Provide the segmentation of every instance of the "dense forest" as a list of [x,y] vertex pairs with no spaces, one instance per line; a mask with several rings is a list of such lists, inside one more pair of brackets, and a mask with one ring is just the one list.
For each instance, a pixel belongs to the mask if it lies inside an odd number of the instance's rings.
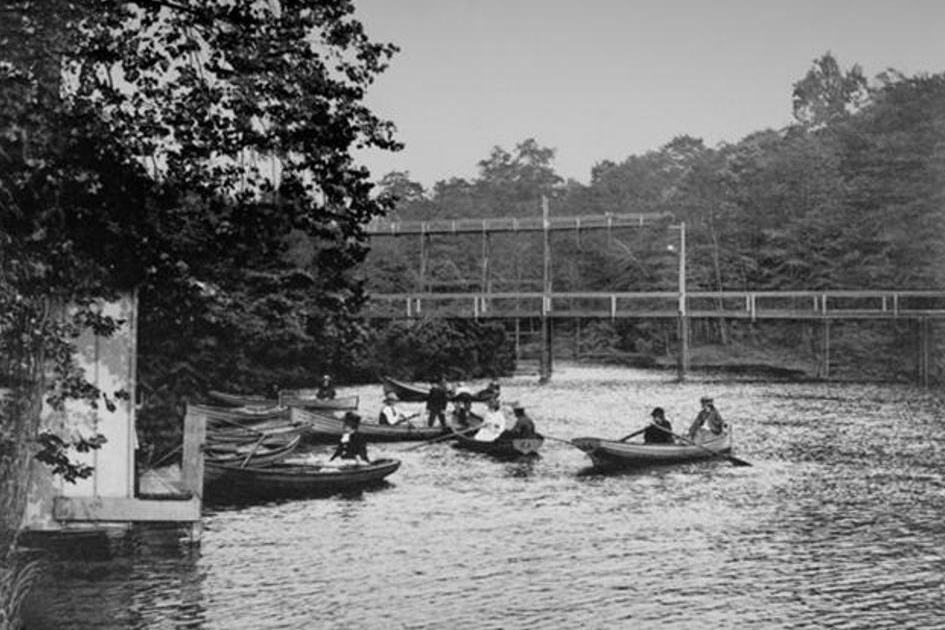
[[[715,290],[941,289],[945,280],[945,75],[907,77],[890,70],[868,81],[856,65],[846,70],[827,52],[792,86],[785,86],[785,99],[793,97],[794,124],[782,129],[761,130],[731,144],[709,147],[696,137],[680,136],[654,151],[594,166],[589,185],[564,180],[553,170],[554,151],[529,138],[510,151],[497,146],[479,165],[478,178],[440,181],[429,191],[402,172],[389,173],[380,181],[384,194],[395,200],[395,219],[412,220],[537,215],[542,197],[549,199],[551,214],[566,216],[664,211],[688,225],[688,279],[690,290]],[[669,249],[678,237],[661,227],[604,236],[555,235],[554,290],[675,291],[676,257]],[[839,367],[855,378],[897,378],[909,374],[909,324],[843,324],[836,328]],[[741,340],[777,350],[786,356],[813,352],[810,325],[742,325],[715,321],[695,323],[695,343],[728,345]],[[424,290],[478,290],[480,238],[450,237],[432,238]],[[505,240],[494,236],[493,289],[539,290],[542,243],[516,235]],[[367,259],[369,290],[381,293],[418,289],[416,241],[380,239]],[[589,351],[614,350],[660,354],[671,351],[674,324],[607,322],[592,325],[595,334],[584,336]]]

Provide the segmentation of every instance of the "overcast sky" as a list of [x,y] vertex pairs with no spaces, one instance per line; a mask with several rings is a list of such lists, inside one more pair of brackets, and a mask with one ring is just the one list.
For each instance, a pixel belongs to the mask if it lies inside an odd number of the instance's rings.
[[380,117],[393,120],[406,149],[396,154],[357,154],[377,178],[392,170],[405,171],[426,187],[454,176],[470,178],[477,176],[477,165],[497,145],[509,150],[528,137],[556,150],[555,168],[561,176],[588,183],[591,166],[605,159],[615,161],[656,149],[681,133],[701,138],[709,145],[737,141],[753,131],[784,126],[791,121],[791,84],[803,77],[815,59],[830,50],[845,69],[858,63],[869,78],[890,67],[908,74],[945,72],[945,0],[355,0],[356,14],[373,40],[396,43],[402,49],[368,93],[367,103]]

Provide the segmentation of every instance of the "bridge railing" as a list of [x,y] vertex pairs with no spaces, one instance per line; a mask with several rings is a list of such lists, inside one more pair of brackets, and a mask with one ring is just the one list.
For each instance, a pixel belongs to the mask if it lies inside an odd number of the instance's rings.
[[[547,295],[541,292],[403,293],[370,295],[364,314],[373,318],[447,317],[496,318],[548,317],[557,318],[664,318],[679,317],[679,292],[553,292]],[[717,317],[759,319],[881,319],[926,317],[945,318],[945,291],[914,291],[804,291],[688,292],[685,301],[688,316],[698,318]]]

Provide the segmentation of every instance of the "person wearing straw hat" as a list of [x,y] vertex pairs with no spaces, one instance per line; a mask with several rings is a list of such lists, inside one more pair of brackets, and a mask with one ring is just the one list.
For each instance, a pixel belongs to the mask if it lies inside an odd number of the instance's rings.
[[708,431],[715,435],[719,435],[724,431],[726,426],[719,412],[714,406],[714,402],[712,398],[708,396],[703,396],[700,400],[702,408],[690,427],[688,433],[689,439],[695,439],[700,433]]
[[506,429],[509,424],[505,414],[501,408],[500,400],[496,395],[488,400],[488,410],[483,416],[483,421],[479,428],[473,436],[475,440],[488,442],[495,441]]
[[367,439],[359,432],[359,428],[361,419],[360,415],[352,411],[347,411],[343,419],[344,428],[339,443],[329,461],[339,458],[355,464],[371,464],[367,450]]
[[407,423],[409,419],[417,415],[406,416],[397,408],[396,404],[399,399],[395,392],[386,392],[384,398],[384,405],[381,410],[378,417],[378,423],[382,425],[388,425],[393,426]]

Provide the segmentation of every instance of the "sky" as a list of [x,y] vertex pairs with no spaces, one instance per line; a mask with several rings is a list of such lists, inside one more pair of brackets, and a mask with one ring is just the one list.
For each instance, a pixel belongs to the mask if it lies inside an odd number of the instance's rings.
[[832,52],[844,70],[857,63],[870,78],[891,67],[908,75],[945,72],[945,0],[354,0],[356,14],[371,40],[396,43],[401,49],[367,92],[365,103],[380,117],[394,122],[405,148],[398,152],[356,152],[356,159],[370,168],[375,181],[390,171],[405,171],[429,190],[437,180],[478,177],[478,165],[497,145],[510,152],[528,137],[557,152],[553,165],[560,176],[588,184],[592,167],[603,160],[618,161],[656,149],[683,133],[700,138],[709,146],[737,141],[753,132],[790,124],[792,87],[826,51]]

